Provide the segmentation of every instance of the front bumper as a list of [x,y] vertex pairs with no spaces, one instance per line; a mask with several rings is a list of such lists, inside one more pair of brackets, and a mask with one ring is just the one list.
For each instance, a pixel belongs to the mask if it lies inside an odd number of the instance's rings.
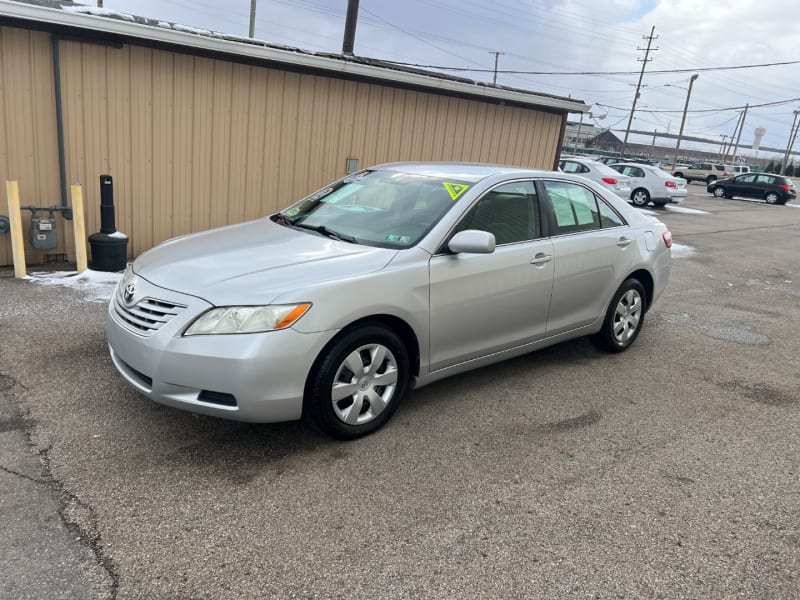
[[299,419],[302,415],[303,397],[306,380],[314,360],[336,331],[301,333],[292,329],[254,334],[215,335],[182,337],[182,333],[195,318],[211,306],[202,300],[163,289],[138,278],[137,287],[144,296],[161,299],[187,307],[156,331],[144,335],[132,329],[115,307],[120,298],[116,292],[109,306],[106,329],[112,361],[123,378],[137,391],[158,403],[185,410],[228,419],[256,422],[275,422]]

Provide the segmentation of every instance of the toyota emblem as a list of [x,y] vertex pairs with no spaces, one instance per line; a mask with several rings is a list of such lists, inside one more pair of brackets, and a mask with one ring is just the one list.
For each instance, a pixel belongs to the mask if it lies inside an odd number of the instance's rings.
[[130,304],[133,300],[135,291],[135,287],[133,282],[126,284],[123,294],[123,299],[126,304]]

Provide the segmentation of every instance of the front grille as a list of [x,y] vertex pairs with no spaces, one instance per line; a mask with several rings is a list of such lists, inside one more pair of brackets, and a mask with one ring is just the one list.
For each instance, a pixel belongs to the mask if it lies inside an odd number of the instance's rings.
[[149,297],[144,298],[131,305],[125,305],[119,294],[115,294],[113,305],[113,310],[118,319],[132,331],[145,336],[153,334],[187,307],[186,306],[163,300],[154,299]]

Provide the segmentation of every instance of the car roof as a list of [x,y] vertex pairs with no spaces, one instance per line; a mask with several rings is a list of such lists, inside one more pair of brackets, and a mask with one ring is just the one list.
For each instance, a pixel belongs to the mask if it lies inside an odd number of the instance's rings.
[[375,166],[370,170],[385,170],[418,175],[441,178],[447,178],[474,183],[491,176],[500,175],[512,175],[519,174],[532,175],[553,174],[549,171],[504,165],[476,163],[434,162],[427,163],[419,162],[400,162],[398,163],[389,163]]

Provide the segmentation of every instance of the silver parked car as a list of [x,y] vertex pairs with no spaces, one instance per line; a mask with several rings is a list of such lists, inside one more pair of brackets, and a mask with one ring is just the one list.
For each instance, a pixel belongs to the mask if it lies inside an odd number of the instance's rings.
[[271,217],[173,239],[139,256],[126,272],[110,301],[106,329],[113,363],[129,385],[153,400],[173,407],[230,419],[261,422],[285,421],[304,417],[330,435],[345,439],[365,435],[385,424],[409,389],[585,334],[601,348],[615,353],[629,348],[641,330],[644,314],[665,289],[671,265],[671,236],[665,225],[587,180],[567,174],[488,165],[400,163],[375,167],[334,182]]
[[644,207],[652,201],[656,206],[663,206],[669,203],[680,203],[688,194],[686,180],[673,176],[669,173],[657,167],[638,163],[617,163],[609,166],[624,176],[630,177],[632,190],[630,196],[631,201],[635,206]]
[[576,174],[591,180],[606,188],[625,200],[629,197],[631,189],[631,179],[621,175],[602,162],[590,158],[582,157],[564,157],[559,160],[559,170],[566,173]]

